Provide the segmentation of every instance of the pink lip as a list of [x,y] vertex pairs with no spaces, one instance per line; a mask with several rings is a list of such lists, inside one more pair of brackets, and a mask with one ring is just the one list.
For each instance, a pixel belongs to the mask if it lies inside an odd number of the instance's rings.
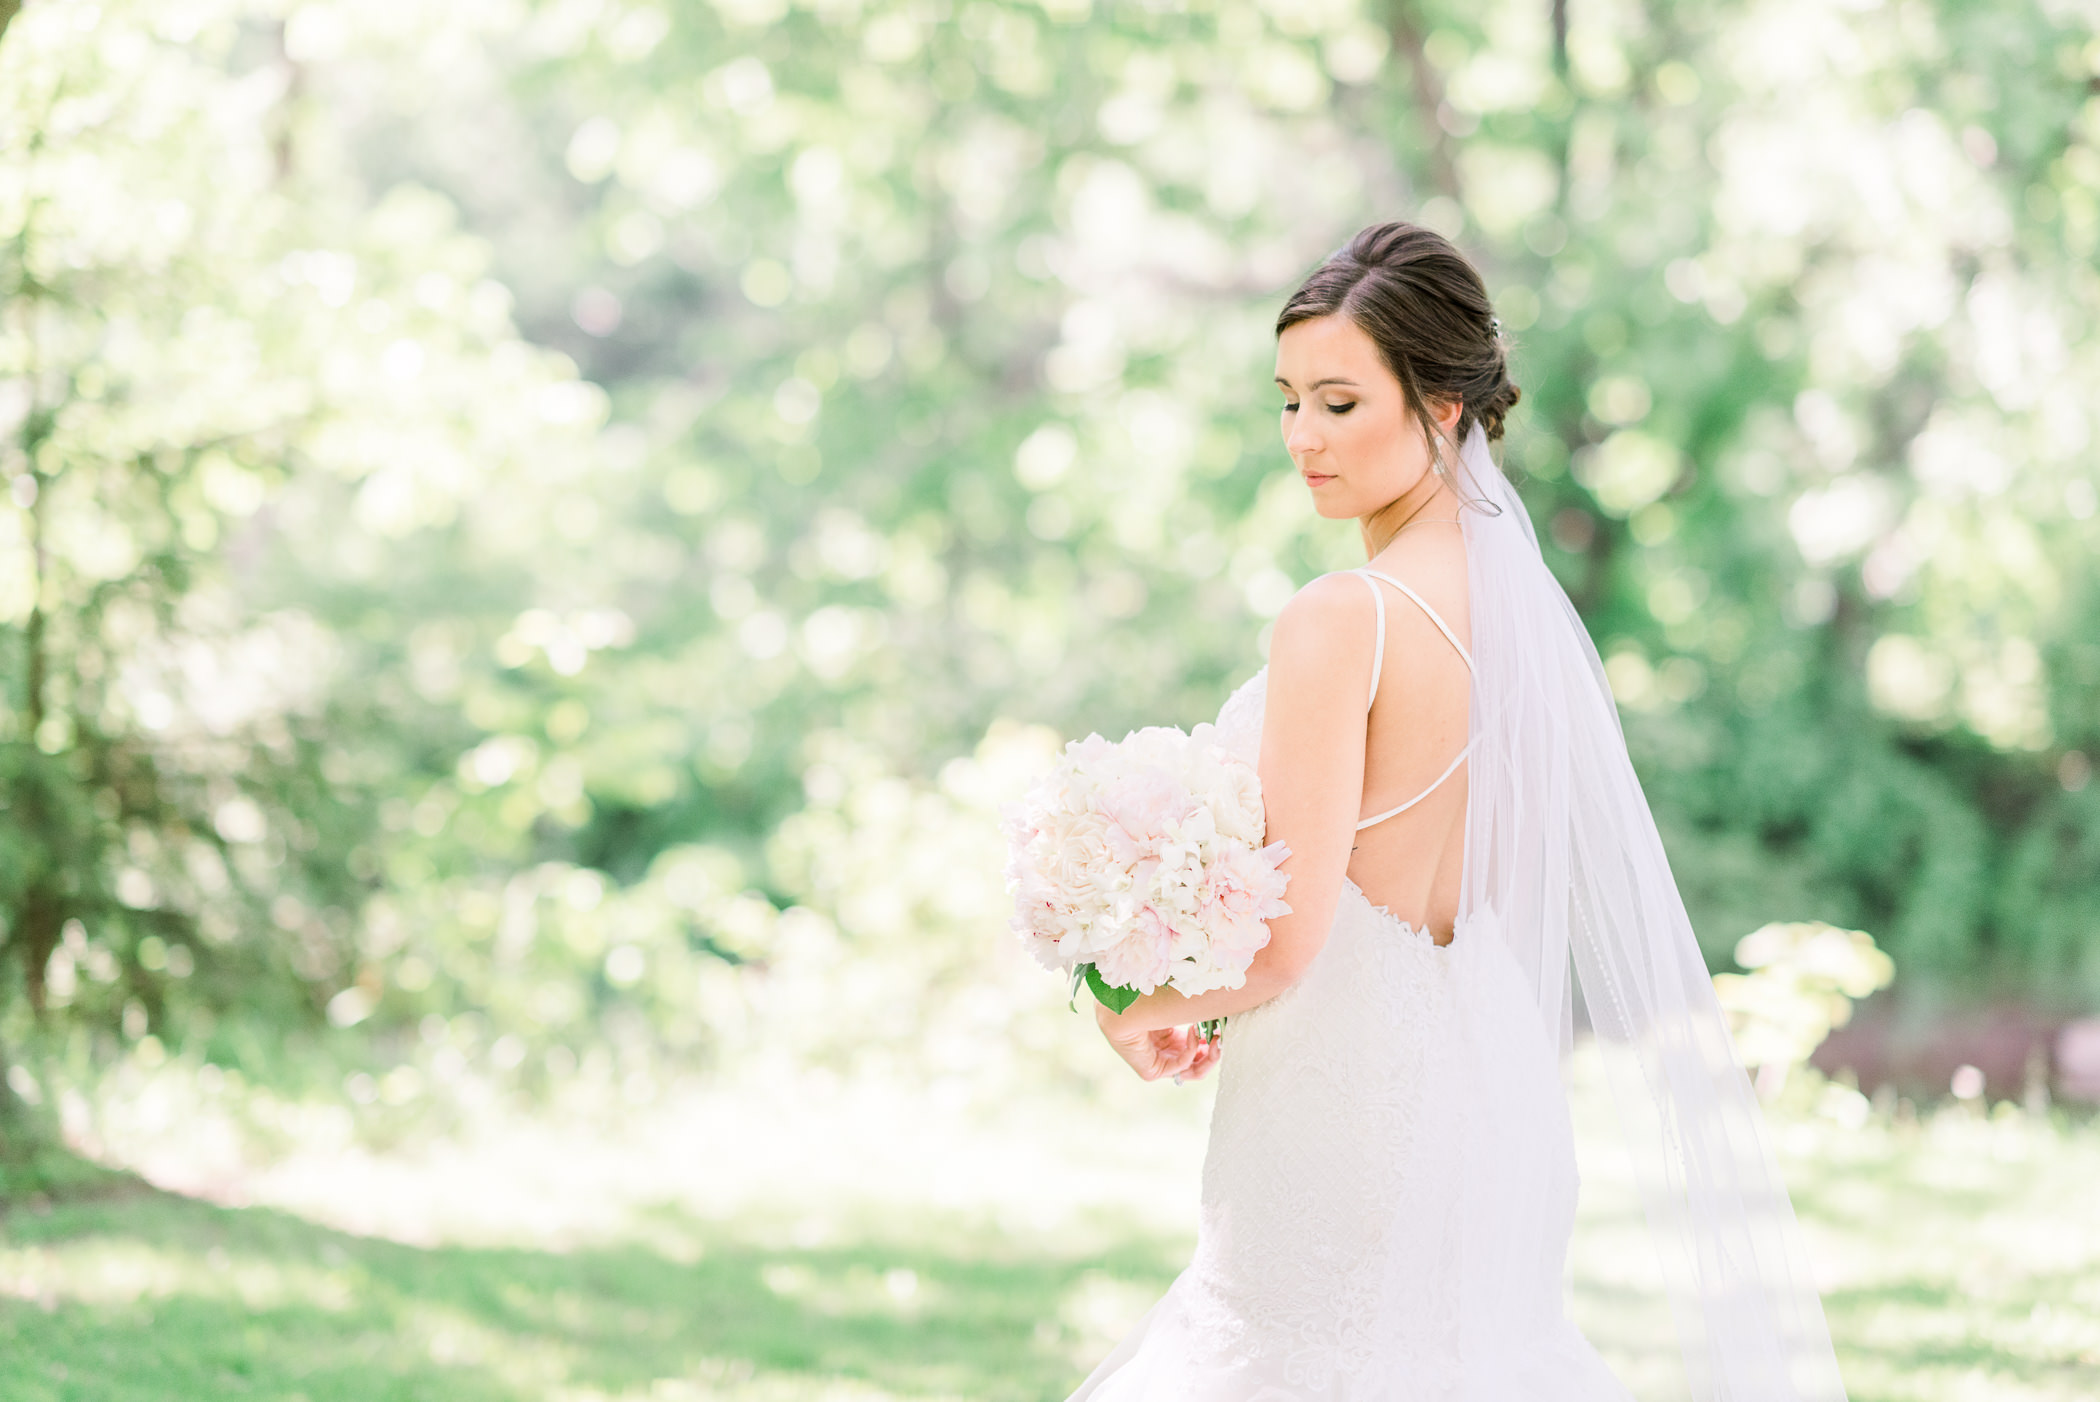
[[1304,473],[1304,478],[1309,486],[1315,487],[1330,481],[1334,480],[1334,474],[1326,474]]

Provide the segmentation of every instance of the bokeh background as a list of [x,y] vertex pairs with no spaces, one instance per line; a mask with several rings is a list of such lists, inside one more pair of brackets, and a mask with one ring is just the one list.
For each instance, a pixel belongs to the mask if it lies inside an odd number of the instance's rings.
[[[1697,929],[1756,1062],[1857,1398],[2075,1398],[2100,1391],[2100,794],[2100,493],[2093,390],[2100,385],[2100,10],[2082,0],[1488,0],[713,0],[27,0],[0,17],[0,1382],[8,1397],[1060,1398],[1186,1259],[1207,1090],[1138,1087],[1005,936],[996,810],[1072,736],[1210,718],[1298,584],[1361,559],[1355,532],[1315,518],[1276,438],[1270,324],[1290,286],[1365,221],[1405,216],[1453,236],[1484,268],[1526,392],[1505,446],[1553,565],[1596,637]],[[1630,1195],[1588,1159],[1577,1312],[1651,1399],[1674,1395]]]

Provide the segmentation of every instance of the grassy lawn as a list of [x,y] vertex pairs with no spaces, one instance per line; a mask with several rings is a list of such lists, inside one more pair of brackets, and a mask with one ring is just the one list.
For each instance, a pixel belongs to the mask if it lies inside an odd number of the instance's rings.
[[1076,1260],[1045,1260],[932,1224],[890,1243],[877,1232],[847,1244],[812,1248],[758,1244],[724,1228],[665,1213],[659,1241],[559,1253],[510,1248],[418,1247],[346,1235],[270,1208],[226,1209],[146,1190],[7,1219],[0,1262],[0,1395],[17,1402],[39,1399],[304,1398],[312,1402],[388,1399],[651,1398],[1046,1398],[1071,1374],[1058,1315],[1098,1277],[1156,1289],[1172,1276],[1169,1244]]
[[[560,1132],[448,1150],[388,1173],[345,1170],[340,1158],[256,1176],[241,1190],[255,1205],[234,1208],[133,1183],[34,1208],[17,1205],[0,1218],[0,1395],[10,1402],[195,1399],[659,1400],[1059,1399],[1185,1262],[1202,1106],[1186,1098],[1146,1135],[1117,1140],[1112,1110],[926,1113],[903,1135],[893,1106],[858,1117],[711,1101],[666,1112],[684,1138],[612,1133],[562,1156]],[[2100,1129],[1954,1110],[1914,1123],[1878,1116],[1848,1127],[1808,1110],[1774,1122],[1856,1402],[2091,1401],[2100,1381]],[[1576,1263],[1576,1313],[1646,1402],[1670,1397],[1668,1327],[1639,1287],[1639,1228],[1624,1186],[1590,1166]],[[497,1217],[468,1218],[457,1206],[503,1176],[533,1185]]]
[[2007,1114],[1993,1122],[1950,1109],[1923,1126],[1871,1125],[1856,1133],[1826,1132],[1805,1139],[1813,1152],[1792,1170],[1798,1208],[1813,1228],[1837,1282],[1825,1299],[1849,1387],[1856,1399],[2066,1399],[2100,1399],[2100,1126],[2034,1125]]

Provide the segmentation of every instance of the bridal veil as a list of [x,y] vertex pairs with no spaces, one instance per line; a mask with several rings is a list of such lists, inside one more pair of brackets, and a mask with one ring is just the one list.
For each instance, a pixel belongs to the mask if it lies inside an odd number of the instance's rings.
[[1844,1393],[1824,1316],[1749,1078],[1738,1061],[1650,810],[1633,770],[1598,654],[1567,596],[1543,561],[1531,521],[1476,424],[1462,446],[1458,479],[1468,566],[1475,679],[1471,708],[1472,754],[1460,922],[1493,926],[1507,943],[1563,1052],[1572,1041],[1571,961],[1604,1061],[1668,1291],[1695,1402],[1842,1402]]

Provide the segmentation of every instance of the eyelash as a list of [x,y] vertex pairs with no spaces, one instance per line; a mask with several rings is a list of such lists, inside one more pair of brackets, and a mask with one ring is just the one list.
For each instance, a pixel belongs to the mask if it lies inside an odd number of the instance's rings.
[[[1329,406],[1329,412],[1338,416],[1346,414],[1356,407],[1355,401]],[[1286,403],[1282,406],[1285,413],[1295,412],[1302,406],[1297,403]]]

